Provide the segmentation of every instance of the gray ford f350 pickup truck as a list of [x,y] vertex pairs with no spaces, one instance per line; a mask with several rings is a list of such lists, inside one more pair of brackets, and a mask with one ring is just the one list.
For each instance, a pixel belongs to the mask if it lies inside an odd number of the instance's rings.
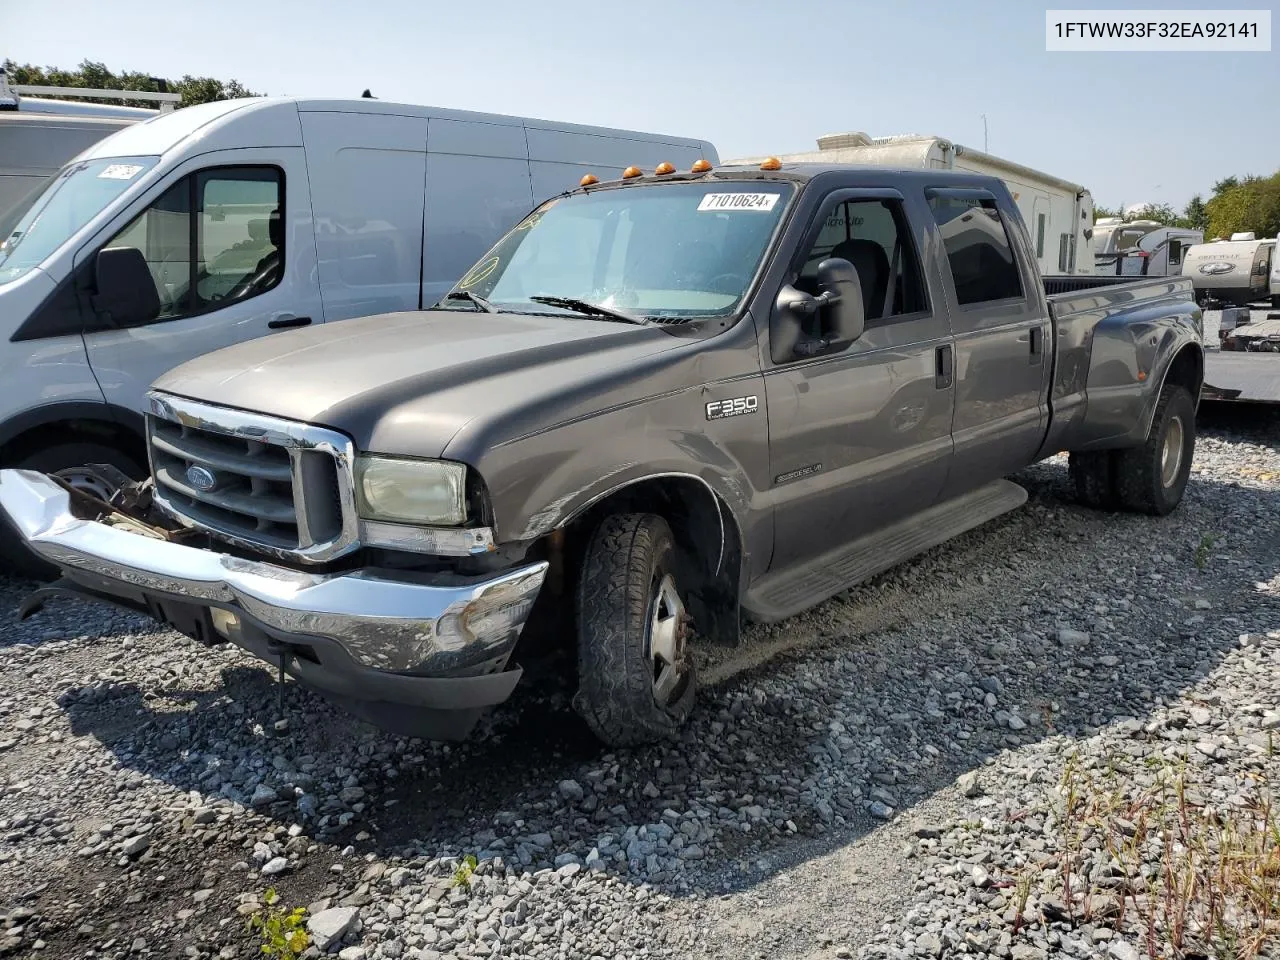
[[434,310],[370,317],[239,344],[177,367],[154,384],[148,421],[152,478],[107,505],[37,472],[0,471],[0,506],[23,539],[64,574],[24,604],[28,613],[51,593],[71,593],[145,611],[204,643],[228,639],[384,727],[440,739],[465,737],[482,711],[513,693],[529,643],[558,618],[577,645],[576,708],[600,739],[614,746],[662,737],[679,727],[695,700],[693,642],[737,643],[741,617],[777,621],[1023,503],[1026,493],[1004,477],[1063,450],[1080,497],[1093,506],[1165,515],[1179,504],[1189,477],[1203,365],[1200,314],[1187,279],[1040,278],[1023,221],[1001,181],[967,174],[767,163],[757,168],[628,170],[619,181],[594,182],[543,204],[505,236]]

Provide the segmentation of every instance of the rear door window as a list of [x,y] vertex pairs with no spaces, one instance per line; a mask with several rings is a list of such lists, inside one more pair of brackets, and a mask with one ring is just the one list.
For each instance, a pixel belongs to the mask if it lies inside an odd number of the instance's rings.
[[1021,298],[1023,294],[1019,271],[1007,230],[993,198],[958,197],[944,194],[930,194],[929,203],[943,240],[958,302],[962,306],[984,302]]

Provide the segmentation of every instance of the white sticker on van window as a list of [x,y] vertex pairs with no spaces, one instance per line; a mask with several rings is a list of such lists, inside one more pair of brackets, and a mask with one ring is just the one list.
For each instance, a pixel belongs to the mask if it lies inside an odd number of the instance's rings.
[[98,174],[98,179],[128,180],[133,178],[137,173],[143,169],[143,165],[135,164],[110,164],[103,171]]
[[746,211],[769,212],[774,208],[779,197],[777,193],[736,193],[711,193],[704,195],[697,209],[699,211]]

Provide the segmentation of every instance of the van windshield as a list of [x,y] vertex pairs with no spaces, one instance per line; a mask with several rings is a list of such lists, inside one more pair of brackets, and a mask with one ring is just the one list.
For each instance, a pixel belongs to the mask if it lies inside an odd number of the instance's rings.
[[6,217],[4,238],[0,245],[0,285],[14,281],[29,272],[139,179],[142,174],[158,163],[159,157],[129,157],[94,160],[70,164],[51,179],[44,189],[33,195],[22,209]]
[[[641,317],[673,321],[723,315],[735,310],[748,290],[793,191],[791,184],[772,181],[698,181],[602,188],[549,201],[516,226],[465,275],[441,305],[451,309],[469,309],[467,295],[487,301],[493,308],[528,313],[548,313],[548,304],[535,298],[572,300]],[[551,309],[582,312],[566,306]]]

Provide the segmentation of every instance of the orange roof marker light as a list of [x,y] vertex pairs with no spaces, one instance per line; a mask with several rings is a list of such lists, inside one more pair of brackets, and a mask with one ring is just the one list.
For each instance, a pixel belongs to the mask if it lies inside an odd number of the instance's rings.
[[769,157],[760,164],[760,169],[766,171],[776,171],[781,169],[782,165],[781,161],[775,157]]
[[672,163],[664,161],[657,166],[654,173],[659,176],[668,175],[675,172],[675,168]]
[[622,176],[623,179],[630,179],[642,176],[642,172],[639,167],[633,166],[629,166],[623,171]]
[[712,170],[712,165],[705,157],[694,162],[691,168],[691,172],[698,173],[707,172]]
[[585,187],[595,184],[599,182],[598,178],[592,174],[585,174],[580,181],[580,186]]

